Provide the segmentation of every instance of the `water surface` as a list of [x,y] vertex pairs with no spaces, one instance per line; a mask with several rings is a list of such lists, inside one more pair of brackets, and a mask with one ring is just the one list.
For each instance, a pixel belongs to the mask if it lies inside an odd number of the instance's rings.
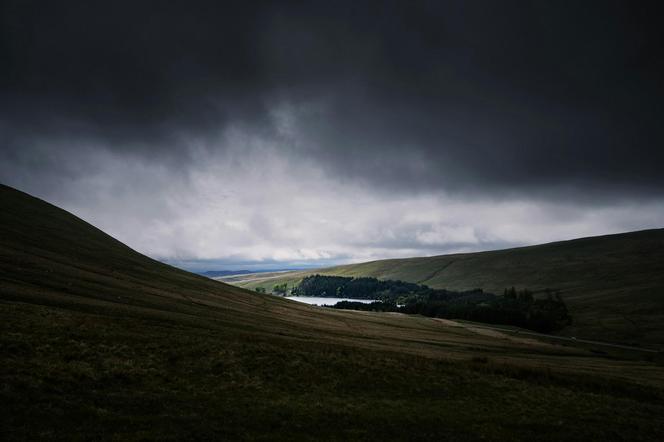
[[359,302],[367,304],[377,301],[377,300],[358,299],[348,298],[317,297],[290,296],[286,298],[288,299],[313,305],[334,305],[338,302],[342,301]]

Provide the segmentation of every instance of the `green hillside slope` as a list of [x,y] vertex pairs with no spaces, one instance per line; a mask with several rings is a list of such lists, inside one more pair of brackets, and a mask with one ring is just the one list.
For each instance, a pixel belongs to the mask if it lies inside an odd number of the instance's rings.
[[[659,229],[579,239],[514,249],[419,258],[383,260],[318,270],[314,273],[347,276],[370,276],[383,279],[396,279],[428,285],[432,287],[459,290],[478,288],[500,294],[504,288],[513,286],[535,290],[548,288],[560,290],[574,317],[574,323],[564,333],[598,339],[657,344],[664,345],[664,229]],[[247,288],[268,287],[287,281],[291,286],[311,272],[293,272],[279,275],[244,275],[227,281]]]
[[662,362],[657,355],[561,346],[457,323],[426,318],[322,309],[248,291],[175,269],[143,256],[67,212],[8,187],[0,186],[0,435],[3,440],[373,440],[558,440],[627,439],[656,440],[664,430],[664,387]]

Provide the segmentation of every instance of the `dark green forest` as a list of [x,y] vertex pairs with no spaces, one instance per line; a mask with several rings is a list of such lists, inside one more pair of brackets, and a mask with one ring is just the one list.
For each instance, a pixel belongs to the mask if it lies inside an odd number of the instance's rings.
[[440,318],[459,319],[496,324],[517,326],[545,333],[558,330],[571,323],[571,318],[565,304],[557,291],[547,290],[536,293],[526,289],[517,290],[513,287],[504,290],[503,296],[485,292],[481,289],[459,292],[440,289],[433,289],[425,285],[366,277],[356,278],[348,277],[313,275],[304,278],[298,286],[292,289],[291,294],[297,296],[340,297],[378,300],[368,304],[360,302],[342,301],[330,307],[341,309],[406,313]]

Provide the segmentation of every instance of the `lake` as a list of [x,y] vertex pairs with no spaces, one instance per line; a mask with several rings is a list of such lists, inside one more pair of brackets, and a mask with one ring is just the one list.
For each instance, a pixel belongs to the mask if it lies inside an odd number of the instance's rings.
[[334,305],[338,302],[343,301],[359,302],[368,304],[369,303],[377,301],[377,300],[358,299],[344,298],[320,297],[310,297],[294,296],[290,296],[285,299],[288,299],[313,305]]

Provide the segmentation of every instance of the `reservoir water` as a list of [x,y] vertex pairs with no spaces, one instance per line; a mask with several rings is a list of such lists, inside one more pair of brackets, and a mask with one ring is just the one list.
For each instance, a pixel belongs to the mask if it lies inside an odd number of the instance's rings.
[[290,296],[285,299],[288,299],[313,305],[334,305],[338,302],[343,301],[359,302],[368,304],[377,300],[374,300],[345,298],[319,297],[310,297],[294,296]]

